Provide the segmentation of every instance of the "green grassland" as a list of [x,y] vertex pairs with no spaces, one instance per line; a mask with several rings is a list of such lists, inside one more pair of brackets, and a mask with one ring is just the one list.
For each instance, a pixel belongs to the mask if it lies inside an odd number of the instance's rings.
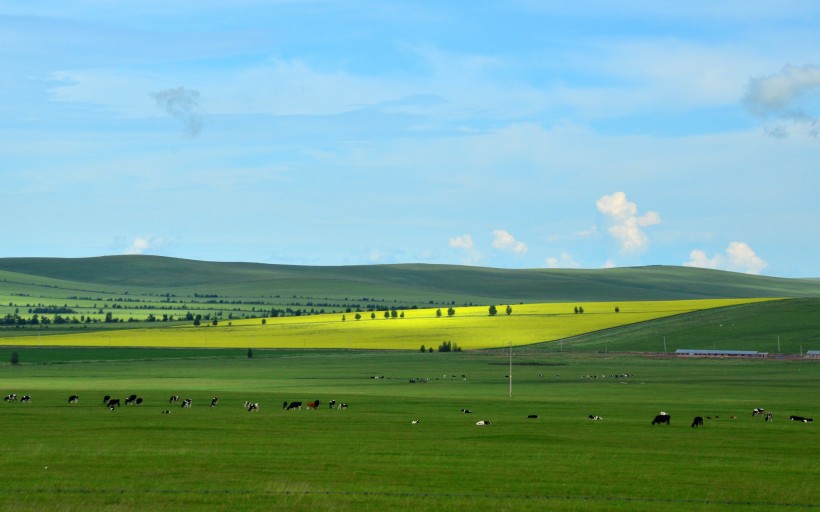
[[[789,414],[817,417],[816,391],[820,385],[820,365],[812,361],[779,360],[753,361],[649,358],[626,355],[541,351],[528,347],[512,350],[512,397],[508,378],[510,357],[506,350],[448,353],[257,350],[251,359],[242,354],[189,352],[188,359],[169,349],[84,349],[84,362],[72,362],[78,349],[21,349],[41,353],[39,364],[0,365],[3,392],[32,395],[32,403],[0,403],[0,453],[4,477],[0,509],[13,511],[146,510],[466,510],[598,510],[649,511],[801,510],[820,507],[820,453],[816,425],[788,421]],[[283,400],[348,402],[348,410],[283,411]],[[104,393],[123,398],[135,392],[146,404],[109,411],[101,404]],[[651,418],[662,409],[673,415],[670,426],[650,426]],[[171,393],[194,399],[190,410],[167,404]],[[753,407],[765,407],[776,415],[772,423],[750,416]],[[261,403],[259,413],[247,413],[242,406],[245,399]],[[689,427],[695,414],[708,418],[702,428]],[[68,394],[79,394],[79,404],[67,404]],[[478,419],[491,420],[491,427],[476,427]],[[216,408],[207,405],[212,396],[221,398]],[[590,413],[604,417],[603,421],[588,421]]]

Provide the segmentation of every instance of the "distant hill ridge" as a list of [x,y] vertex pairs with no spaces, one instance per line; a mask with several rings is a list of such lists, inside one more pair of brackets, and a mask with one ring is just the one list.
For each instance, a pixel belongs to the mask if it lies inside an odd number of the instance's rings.
[[654,266],[586,270],[578,269],[504,269],[453,265],[411,264],[337,266],[312,266],[200,261],[148,255],[127,255],[84,258],[0,258],[0,282],[22,280],[30,276],[57,282],[81,284],[87,287],[126,289],[133,287],[144,291],[192,293],[217,293],[227,295],[266,295],[274,292],[283,295],[315,296],[387,297],[409,299],[449,299],[479,303],[581,301],[664,300],[711,298],[783,297],[820,297],[820,280],[779,278],[688,267]]

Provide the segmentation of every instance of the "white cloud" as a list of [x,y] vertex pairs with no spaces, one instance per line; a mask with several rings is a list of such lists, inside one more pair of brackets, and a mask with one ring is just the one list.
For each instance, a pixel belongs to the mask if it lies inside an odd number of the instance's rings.
[[616,191],[613,195],[603,196],[596,202],[597,209],[609,218],[611,224],[608,229],[609,234],[619,242],[621,251],[628,253],[634,253],[644,251],[650,242],[648,237],[641,228],[661,223],[659,213],[650,211],[639,217],[637,205],[628,201],[625,193]]
[[149,237],[135,237],[129,246],[125,249],[124,254],[131,255],[143,254],[147,252],[151,252],[164,246],[166,242],[163,238],[159,237],[147,236]]
[[724,253],[718,253],[710,258],[703,250],[693,250],[690,254],[690,261],[684,263],[685,266],[725,270],[753,274],[758,274],[769,265],[768,263],[756,255],[754,251],[748,244],[741,242],[731,242]]
[[[749,79],[747,92],[744,98],[744,103],[751,113],[762,119],[788,123],[793,127],[803,127],[808,128],[810,135],[817,136],[820,129],[820,114],[817,110],[818,100],[820,100],[820,67],[811,65],[801,66],[785,65],[779,74]],[[782,137],[789,131],[782,126],[766,127],[769,134]]]
[[566,252],[562,252],[559,257],[550,257],[546,258],[545,262],[548,268],[580,268],[581,266],[570,254]]
[[494,239],[491,246],[496,249],[515,252],[517,254],[525,254],[528,252],[528,248],[524,243],[517,240],[510,233],[503,229],[499,230],[494,230],[493,233]]
[[472,237],[468,234],[466,234],[449,239],[449,245],[451,248],[463,251],[463,262],[466,264],[476,264],[480,259],[480,254],[475,247]]

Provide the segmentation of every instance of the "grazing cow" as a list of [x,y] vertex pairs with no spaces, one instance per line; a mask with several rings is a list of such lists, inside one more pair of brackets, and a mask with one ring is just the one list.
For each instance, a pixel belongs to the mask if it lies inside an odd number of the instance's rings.
[[333,409],[336,403],[336,401],[337,400],[333,399],[329,401],[329,408],[332,409]]
[[461,412],[465,414],[470,414],[473,412],[469,409],[463,409],[465,408],[461,409]]
[[767,422],[773,421],[773,414],[772,412],[768,412],[766,415],[765,420]]
[[257,412],[259,409],[259,403],[249,403],[248,407],[247,408],[248,412]]
[[814,419],[805,417],[800,416],[796,416],[792,415],[789,420],[802,422],[806,423],[810,423],[814,421],[812,420]]
[[527,416],[528,419],[537,419],[540,417],[536,414],[532,414]]
[[71,395],[68,399],[68,403],[72,404],[73,403],[77,403],[79,398],[78,395]]
[[309,409],[315,410],[319,408],[320,402],[319,400],[315,400],[315,401],[307,403],[307,409]]
[[338,410],[346,409],[348,408],[348,404],[346,403],[341,403],[338,408]]
[[21,403],[27,403],[31,402],[31,396],[29,395],[25,395],[20,399]]
[[752,414],[753,417],[755,417],[759,415],[762,415],[765,411],[765,409],[761,408],[754,408]]
[[419,423],[419,420],[417,419],[415,419],[411,421],[411,424],[415,424],[414,425]]
[[9,394],[4,397],[4,401],[8,401],[6,402],[13,401],[17,401],[17,395],[15,394]]
[[103,403],[106,405],[111,398],[111,396],[110,395],[105,395],[103,399]]
[[213,397],[210,403],[210,407],[215,407],[218,403],[218,397]]
[[301,410],[302,404],[303,403],[299,401],[289,402],[289,405],[286,401],[285,404],[287,404],[285,408],[287,410]]
[[113,407],[119,407],[121,404],[119,399],[113,398],[115,399],[109,399],[109,400],[106,405],[111,411],[115,408]]
[[192,399],[188,398],[183,400],[181,406],[183,408],[191,408],[192,404]]
[[691,425],[692,428],[696,427],[703,426],[704,422],[703,418],[699,416],[696,416],[693,421]]
[[490,426],[491,424],[492,423],[488,420],[481,420],[475,423],[478,426]]
[[652,422],[652,425],[660,424],[664,424],[669,425],[670,423],[670,415],[668,414],[658,414],[660,415],[656,415]]
[[128,406],[132,405],[133,402],[134,404],[138,396],[134,395],[131,395],[125,399],[125,405]]
[[589,419],[593,421],[598,421],[604,419],[600,416],[596,415],[589,415],[588,418]]
[[730,419],[735,420],[733,419],[737,419],[737,416],[736,415],[732,415],[731,414]]
[[164,410],[163,409],[162,414],[170,414],[170,410]]
[[135,400],[135,404],[139,406],[139,405],[143,405],[143,398],[139,397]]
[[179,401],[180,397],[177,395],[172,395],[169,400],[169,404],[172,404],[178,401]]

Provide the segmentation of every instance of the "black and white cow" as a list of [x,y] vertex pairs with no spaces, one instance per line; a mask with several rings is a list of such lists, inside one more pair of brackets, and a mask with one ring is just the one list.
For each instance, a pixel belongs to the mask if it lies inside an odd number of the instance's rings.
[[217,397],[213,397],[210,403],[210,407],[214,407],[218,404],[219,398]]
[[598,421],[603,419],[601,416],[597,415],[589,415],[588,418],[589,419],[593,421]]
[[411,421],[411,424],[415,424],[414,425],[419,423],[419,420],[417,419],[415,419]]
[[797,416],[794,415],[790,416],[790,420],[795,421],[803,422],[806,423],[810,423],[814,421],[812,420],[814,419],[801,416]]
[[301,410],[302,404],[302,402],[298,401],[294,401],[289,403],[288,402],[284,402],[284,406],[285,410]]
[[30,403],[31,401],[31,396],[29,395],[25,395],[20,398],[21,403]]
[[163,409],[162,414],[170,414],[170,410],[164,410]]
[[137,395],[133,394],[131,395],[129,395],[125,400],[125,405],[127,406],[131,405],[136,402],[137,398],[138,398]]
[[332,409],[334,408],[336,404],[336,400],[334,399],[333,399],[329,401],[329,408]]
[[339,410],[346,409],[348,408],[348,404],[346,403],[341,403],[337,409]]
[[461,412],[465,414],[470,414],[473,412],[469,409],[464,408],[460,410],[462,411]]
[[71,404],[78,403],[79,398],[78,395],[71,395],[68,399],[68,403]]
[[765,420],[767,422],[773,421],[773,414],[772,412],[768,412],[766,415]]
[[475,423],[478,426],[490,426],[491,424],[492,423],[488,420],[481,420]]
[[179,395],[172,395],[169,400],[169,404],[172,404],[176,402],[180,399]]
[[659,414],[655,416],[655,417],[652,421],[652,425],[661,424],[671,425],[670,424],[670,415],[668,414]]
[[704,422],[703,417],[699,416],[696,416],[693,421],[691,425],[692,428],[697,427],[703,426]]
[[247,407],[247,411],[250,412],[257,412],[259,409],[259,403],[249,403]]
[[110,395],[105,395],[103,399],[103,403],[106,405],[111,398],[111,396]]
[[761,408],[754,408],[752,412],[752,416],[755,417],[761,415],[763,415],[765,411],[765,409]]
[[113,411],[115,407],[119,407],[121,404],[120,399],[112,398],[106,403],[106,405],[109,409]]
[[137,397],[135,401],[135,405],[142,406],[144,401],[142,397]]
[[192,404],[192,399],[188,398],[183,400],[181,406],[183,408],[191,408]]

